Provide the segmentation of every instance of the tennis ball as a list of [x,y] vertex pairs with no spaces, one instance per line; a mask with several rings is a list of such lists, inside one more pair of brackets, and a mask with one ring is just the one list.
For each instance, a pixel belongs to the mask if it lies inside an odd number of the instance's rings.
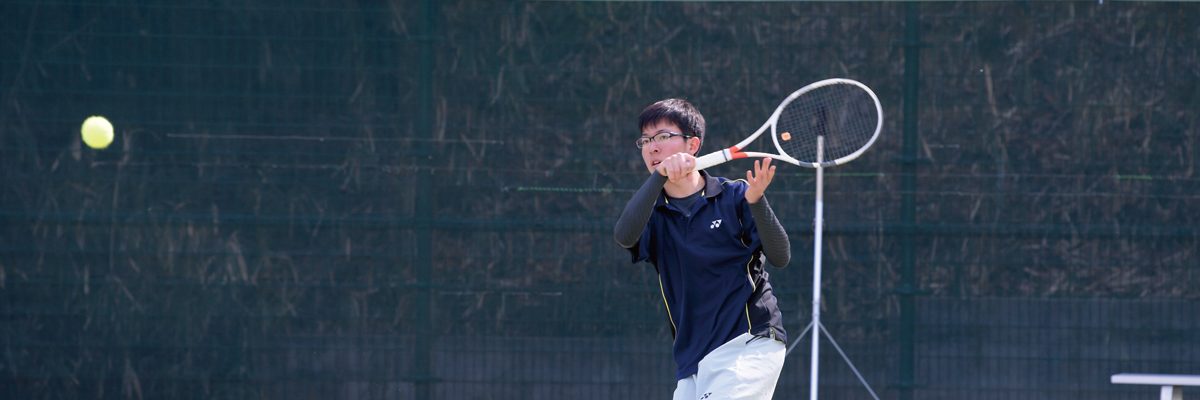
[[113,140],[113,127],[109,121],[102,117],[98,116],[93,116],[85,120],[82,126],[81,131],[83,141],[90,147],[97,149],[103,149],[109,146]]

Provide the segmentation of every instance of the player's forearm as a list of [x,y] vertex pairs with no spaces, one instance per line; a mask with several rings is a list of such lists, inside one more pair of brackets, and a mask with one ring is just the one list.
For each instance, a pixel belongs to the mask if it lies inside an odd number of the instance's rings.
[[763,246],[763,252],[770,264],[780,268],[787,266],[790,261],[790,242],[784,229],[770,207],[764,195],[758,202],[749,204],[750,211],[754,218],[760,240]]
[[652,213],[654,205],[668,178],[654,171],[649,178],[630,200],[617,223],[614,232],[616,241],[624,248],[632,248],[638,241]]

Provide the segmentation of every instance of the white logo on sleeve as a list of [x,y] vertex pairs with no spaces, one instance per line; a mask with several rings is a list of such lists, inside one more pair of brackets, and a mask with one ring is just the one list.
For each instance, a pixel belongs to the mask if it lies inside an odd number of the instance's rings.
[[714,220],[710,225],[710,229],[714,229],[720,226],[722,222],[721,218],[717,220]]

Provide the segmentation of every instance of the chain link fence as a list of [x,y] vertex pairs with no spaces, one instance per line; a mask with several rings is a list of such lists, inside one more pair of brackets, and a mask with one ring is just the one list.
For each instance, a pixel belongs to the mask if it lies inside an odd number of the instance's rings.
[[[646,174],[634,146],[640,109],[662,98],[683,97],[700,107],[709,123],[703,152],[728,147],[758,128],[787,93],[816,80],[844,76],[871,86],[884,104],[885,124],[879,141],[857,161],[826,170],[823,323],[881,399],[1128,399],[1152,397],[1154,389],[1109,384],[1113,373],[1198,373],[1200,332],[1196,154],[1200,72],[1200,12],[1186,3],[1082,2],[797,3],[312,1],[231,3],[15,0],[0,5],[6,56],[0,62],[0,152],[5,190],[0,191],[0,393],[7,398],[153,398],[554,399],[667,398],[674,388],[669,329],[653,267],[633,264],[612,238],[613,223]],[[793,262],[770,276],[794,342],[811,316],[814,171],[785,164],[767,194],[791,238]],[[822,349],[820,391],[825,398],[870,398],[848,366],[826,340]],[[807,344],[789,356],[775,399],[808,397]],[[105,115],[116,127],[116,141],[106,150],[92,150],[79,141],[79,125],[90,115]],[[716,175],[740,177],[749,165],[735,162],[713,168]],[[916,23],[917,41],[905,34]]]

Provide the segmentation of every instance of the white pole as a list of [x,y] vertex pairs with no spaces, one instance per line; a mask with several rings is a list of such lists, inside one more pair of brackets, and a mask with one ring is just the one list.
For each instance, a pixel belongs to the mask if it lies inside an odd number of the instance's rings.
[[823,161],[823,145],[824,139],[823,135],[817,135],[817,142],[816,193],[816,205],[814,233],[814,257],[812,322],[813,328],[811,355],[810,400],[817,400],[819,347],[819,332],[822,326],[820,321],[821,269],[822,238],[823,224],[823,169],[820,165]]

